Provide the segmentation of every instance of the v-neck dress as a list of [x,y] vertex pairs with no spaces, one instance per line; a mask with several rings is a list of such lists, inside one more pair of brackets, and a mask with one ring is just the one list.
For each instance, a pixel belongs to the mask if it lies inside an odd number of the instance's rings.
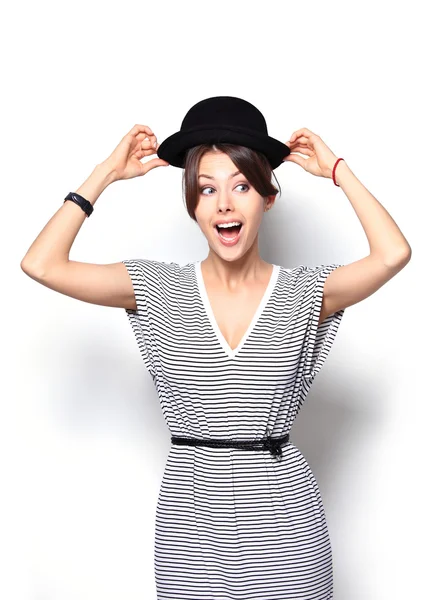
[[[296,266],[293,270],[275,264],[268,285],[245,334],[235,350],[229,347],[216,322],[205,288],[200,261],[183,265],[146,259],[122,260],[130,276],[135,294],[137,310],[125,309],[145,366],[155,385],[163,414],[170,435],[214,439],[262,439],[268,432],[275,438],[289,433],[314,379],[329,354],[345,309],[338,311],[319,323],[324,284],[328,275],[341,265]],[[176,600],[331,600],[333,596],[332,551],[323,503],[316,479],[300,450],[290,440],[282,445],[282,457],[275,456],[266,449],[246,450],[242,448],[170,445],[156,507],[154,562],[157,598]]]

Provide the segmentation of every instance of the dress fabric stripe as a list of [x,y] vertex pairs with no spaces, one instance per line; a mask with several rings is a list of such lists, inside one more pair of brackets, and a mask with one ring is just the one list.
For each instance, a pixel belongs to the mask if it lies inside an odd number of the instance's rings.
[[[323,365],[333,344],[344,310],[334,313],[318,324],[325,279],[340,264],[301,266],[290,269],[275,264],[268,286],[251,324],[237,348],[232,350],[223,338],[212,313],[203,282],[200,261],[181,265],[147,259],[130,259],[122,261],[131,277],[138,310],[125,309],[144,363],[154,382],[165,421],[172,436],[222,439],[262,439],[269,430],[274,438],[288,434],[314,380]],[[333,596],[332,551],[323,503],[317,482],[305,458],[290,440],[282,446],[281,461],[264,449],[249,451],[240,448],[170,445],[156,507],[154,559],[157,600],[331,600]]]

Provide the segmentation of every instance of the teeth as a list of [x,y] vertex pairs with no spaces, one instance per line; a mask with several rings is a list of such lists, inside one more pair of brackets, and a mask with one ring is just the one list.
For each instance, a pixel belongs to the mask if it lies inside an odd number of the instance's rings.
[[241,225],[241,223],[239,222],[232,222],[230,223],[222,224],[222,223],[217,225],[217,227],[222,228],[226,228],[234,226]]

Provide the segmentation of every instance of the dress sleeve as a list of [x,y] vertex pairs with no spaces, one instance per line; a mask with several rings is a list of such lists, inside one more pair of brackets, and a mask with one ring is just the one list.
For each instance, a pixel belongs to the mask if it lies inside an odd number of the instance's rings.
[[300,297],[300,320],[304,334],[300,360],[300,367],[302,371],[303,384],[308,388],[323,365],[331,349],[345,309],[340,310],[328,316],[322,323],[318,324],[322,303],[325,280],[330,273],[342,265],[338,264],[331,264],[312,267],[302,267],[299,276],[297,287]]
[[157,347],[155,337],[155,328],[154,324],[155,308],[158,302],[160,292],[158,288],[158,262],[146,259],[127,259],[121,261],[125,266],[132,282],[137,308],[136,310],[130,309],[125,309],[129,321],[139,348],[140,353],[146,367],[153,379],[155,378],[157,370]]

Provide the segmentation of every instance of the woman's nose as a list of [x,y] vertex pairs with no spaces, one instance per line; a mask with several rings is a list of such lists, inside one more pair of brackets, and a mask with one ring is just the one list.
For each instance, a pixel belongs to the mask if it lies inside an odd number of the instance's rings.
[[230,193],[231,192],[220,191],[218,194],[217,198],[217,202],[218,206],[231,206],[233,202],[233,199]]

